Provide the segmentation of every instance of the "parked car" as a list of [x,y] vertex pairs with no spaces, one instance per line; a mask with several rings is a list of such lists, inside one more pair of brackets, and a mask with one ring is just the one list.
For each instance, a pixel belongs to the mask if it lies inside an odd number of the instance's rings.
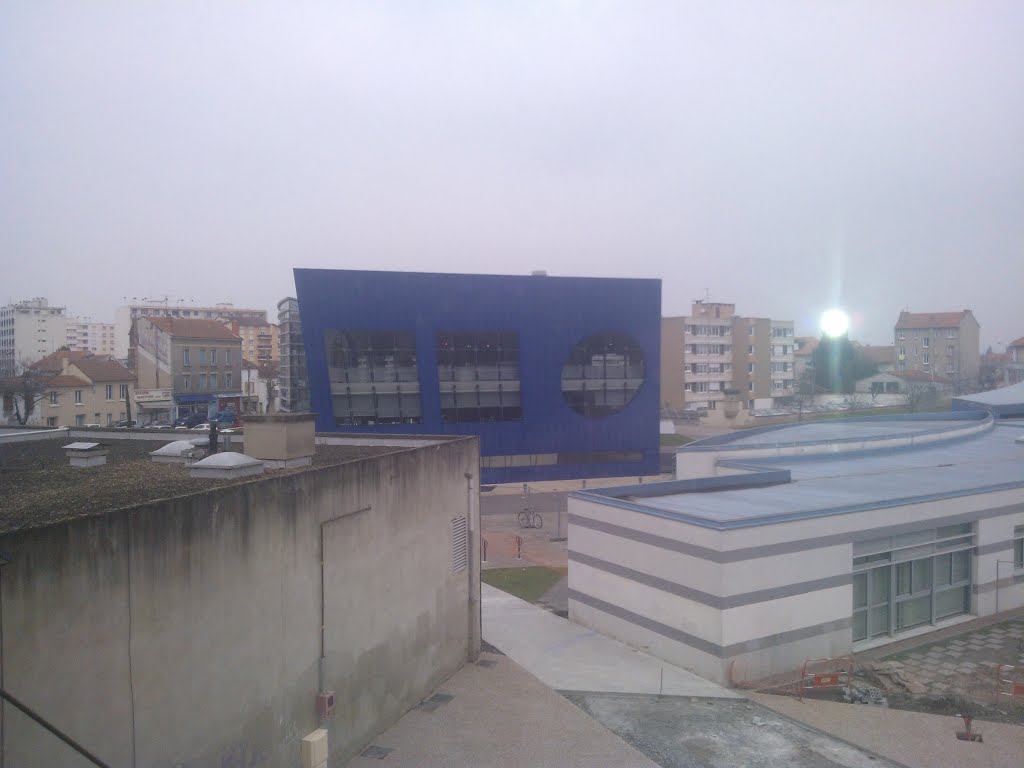
[[147,428],[154,429],[170,429],[172,425],[167,421],[155,421],[146,425]]
[[202,423],[195,426],[191,427],[191,431],[210,431],[210,423]]
[[207,414],[203,413],[192,413],[184,416],[180,417],[174,421],[175,428],[183,428],[190,429],[207,421]]
[[118,421],[113,427],[121,429],[135,428],[139,426],[138,420],[126,420]]

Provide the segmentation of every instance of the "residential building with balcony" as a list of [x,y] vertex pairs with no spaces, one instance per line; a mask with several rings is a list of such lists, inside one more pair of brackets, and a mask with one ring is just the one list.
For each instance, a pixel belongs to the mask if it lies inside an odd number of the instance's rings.
[[90,351],[98,355],[105,355],[116,356],[117,350],[115,324],[95,321],[89,318],[66,317],[66,345],[70,350],[81,351]]
[[138,389],[149,391],[167,390],[167,398],[146,403],[144,410],[166,412],[167,419],[197,412],[209,414],[228,411],[242,414],[241,339],[222,323],[211,319],[189,319],[165,317],[140,317],[133,322],[130,333],[131,341],[129,359],[135,367]]
[[1016,384],[1024,382],[1024,336],[1014,341],[1007,345],[1006,350],[1009,359],[1005,367],[1005,382],[1009,385]]
[[736,315],[734,304],[697,301],[692,304],[690,316],[662,318],[662,340],[661,407],[667,412],[704,409],[717,410],[722,400],[739,400],[745,408],[769,407],[781,398],[791,397],[795,392],[795,348],[792,321],[775,321],[765,318],[749,318]]
[[13,303],[0,308],[0,375],[12,375],[19,365],[28,365],[59,349],[66,344],[66,319],[64,307],[51,306],[45,297],[37,297],[32,299]]
[[242,341],[242,354],[244,359],[259,364],[280,361],[280,333],[278,325],[265,320],[247,319],[237,319],[224,322]]
[[896,348],[896,363],[898,371],[917,370],[953,380],[955,391],[963,391],[978,385],[980,362],[979,335],[980,327],[970,309],[957,312],[921,313],[901,312],[894,329],[894,340]]

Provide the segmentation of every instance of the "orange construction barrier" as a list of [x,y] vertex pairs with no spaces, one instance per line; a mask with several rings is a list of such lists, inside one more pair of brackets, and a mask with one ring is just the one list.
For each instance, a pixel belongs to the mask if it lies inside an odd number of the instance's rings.
[[798,684],[798,697],[803,691],[818,688],[827,688],[849,686],[853,677],[854,661],[853,655],[826,658],[806,659],[803,663]]
[[1003,695],[1014,697],[1019,696],[1024,696],[1024,667],[1009,665],[999,665],[996,669],[996,694]]

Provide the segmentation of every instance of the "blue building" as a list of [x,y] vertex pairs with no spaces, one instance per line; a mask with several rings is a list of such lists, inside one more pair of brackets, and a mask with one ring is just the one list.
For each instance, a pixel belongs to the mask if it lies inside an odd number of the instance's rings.
[[295,279],[307,358],[311,407],[317,414],[318,432],[470,434],[480,436],[483,483],[650,474],[659,472],[659,424],[660,280],[474,275],[295,269]]

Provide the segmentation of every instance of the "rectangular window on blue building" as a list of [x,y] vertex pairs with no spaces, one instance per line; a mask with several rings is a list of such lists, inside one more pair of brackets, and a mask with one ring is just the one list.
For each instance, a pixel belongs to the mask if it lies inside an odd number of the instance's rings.
[[457,332],[439,332],[436,337],[442,420],[446,423],[514,421],[522,419],[519,362],[519,336],[515,331]]
[[419,383],[415,346],[415,334],[411,331],[379,330],[327,330],[325,340],[334,417],[337,426],[362,426],[422,423]]

